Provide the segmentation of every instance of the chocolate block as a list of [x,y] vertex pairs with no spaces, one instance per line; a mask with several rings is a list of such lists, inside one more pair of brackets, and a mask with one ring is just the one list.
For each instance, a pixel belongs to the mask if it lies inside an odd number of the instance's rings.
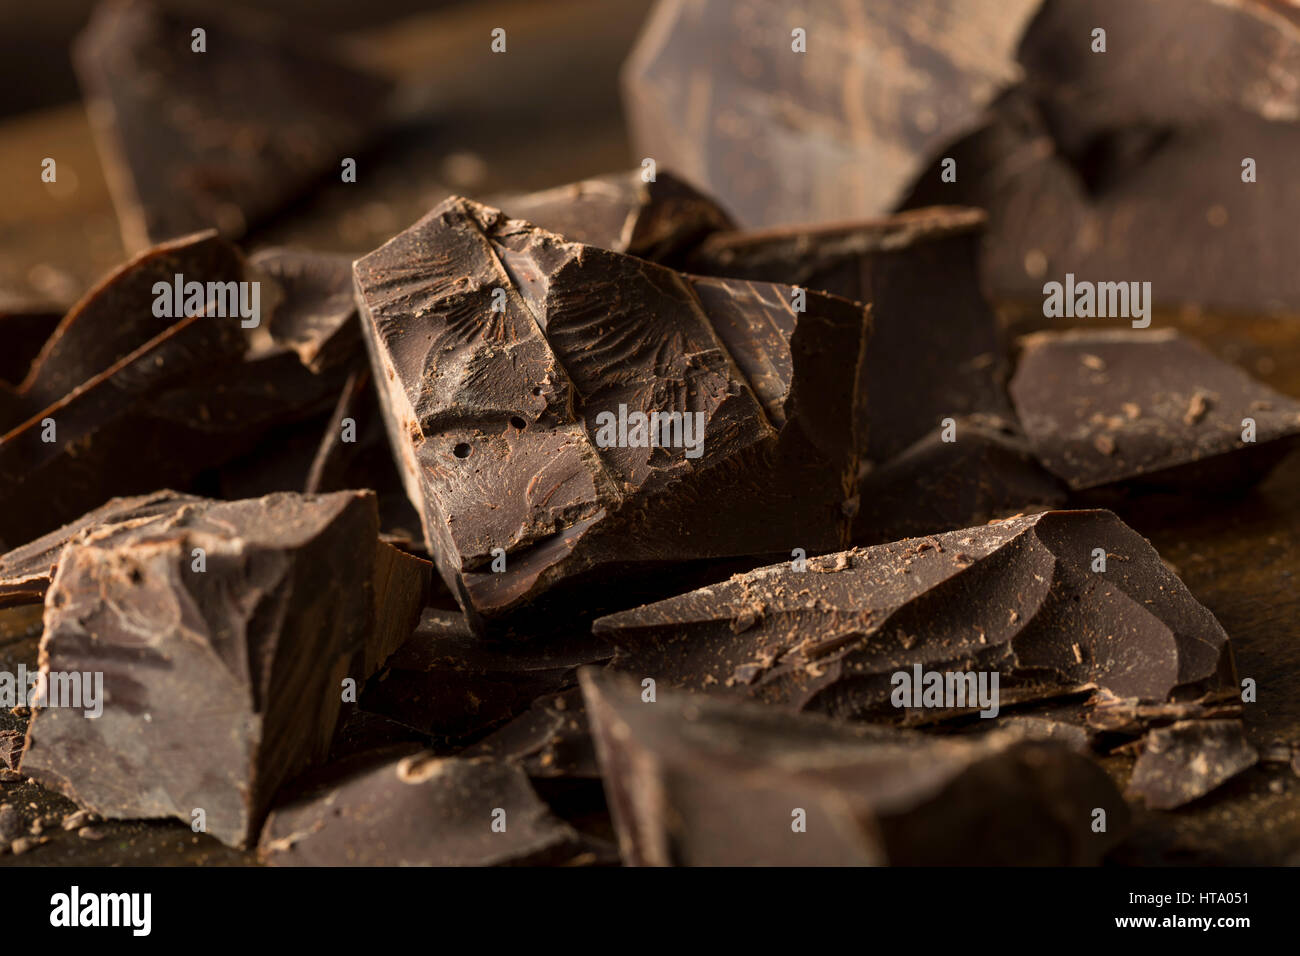
[[[207,15],[197,18],[137,0],[111,0],[98,6],[73,55],[128,250],[211,226],[233,239],[279,210],[327,174],[339,175],[343,158],[356,157],[382,120],[388,83],[353,68],[297,38],[285,27]],[[206,30],[206,51],[195,52],[192,29]]]
[[258,851],[264,861],[273,865],[302,866],[489,866],[560,863],[580,853],[581,841],[574,829],[555,817],[534,791],[522,769],[502,762],[438,757],[423,751],[378,762],[358,758],[355,763],[339,768],[299,798],[275,809],[267,821]]
[[462,614],[426,608],[415,633],[392,655],[379,675],[369,683],[361,700],[362,708],[388,717],[451,745],[467,743],[526,711],[535,699],[575,686],[577,668],[609,659],[613,650],[589,637],[501,647],[483,642],[471,632]]
[[[102,673],[102,716],[88,719],[80,709],[52,705],[35,711],[22,770],[107,819],[173,817],[191,823],[193,809],[205,811],[207,832],[233,846],[252,840],[279,784],[326,754],[340,706],[340,679],[386,616],[408,617],[410,606],[376,606],[395,593],[375,594],[377,520],[373,496],[361,491],[319,496],[276,495],[250,501],[186,504],[164,523],[143,525],[130,535],[103,540],[87,537],[66,548],[50,588],[40,654],[42,675]],[[195,549],[203,549],[205,564],[197,566]]]
[[731,218],[712,200],[668,172],[658,171],[653,182],[645,182],[643,169],[611,174],[538,192],[504,196],[490,202],[516,219],[521,219],[573,241],[657,261],[669,261],[713,231],[735,228]]
[[1038,464],[1024,439],[1014,432],[987,424],[984,420],[963,418],[954,421],[953,441],[946,441],[938,428],[880,466],[867,472],[859,483],[860,506],[853,522],[854,544],[872,544],[954,530],[1021,513],[1062,506],[1067,502],[1064,486]]
[[[658,564],[841,545],[847,540],[853,486],[866,437],[865,400],[858,385],[870,327],[865,310],[844,300],[808,292],[805,312],[794,313],[790,288],[736,280],[694,279],[635,258],[569,242],[479,204],[454,197],[355,266],[364,329],[393,447],[409,497],[420,512],[428,549],[477,630],[499,623],[544,595],[556,602],[598,578],[606,588]],[[655,445],[638,443],[632,415],[678,415],[693,431],[654,428]]]
[[[1172,306],[1188,303],[1219,310],[1293,313],[1300,302],[1300,281],[1287,250],[1300,202],[1287,173],[1300,140],[1296,86],[1299,79],[1300,29],[1284,5],[1238,0],[1101,0],[1086,2],[1045,2],[1022,36],[1017,55],[1025,79],[987,114],[979,129],[938,151],[903,205],[957,202],[985,207],[992,217],[986,266],[989,285],[998,296],[1041,300],[1044,281],[1062,281],[1068,272],[1088,281],[1148,281],[1156,303]],[[1105,28],[1110,46],[1105,54],[1092,52],[1092,30]],[[940,156],[957,161],[956,182],[941,181]],[[1243,181],[1243,160],[1254,160],[1254,181]]]
[[160,491],[150,495],[130,498],[116,498],[67,525],[0,556],[0,606],[42,602],[63,550],[69,542],[87,536],[98,538],[129,535],[142,525],[153,524],[174,513],[184,504],[197,503],[203,499],[170,491]]
[[1132,798],[1140,798],[1148,808],[1166,810],[1182,806],[1210,792],[1258,762],[1258,753],[1246,738],[1241,720],[1185,720],[1152,731],[1144,738],[1142,751],[1134,767],[1126,793]]
[[[968,696],[916,706],[917,698],[906,693],[896,701],[900,673],[912,679],[915,694],[928,673],[984,675],[997,707],[1048,699],[1095,688],[1148,701],[1191,700],[1235,686],[1231,655],[1224,629],[1163,564],[1149,544],[1108,511],[1058,511],[1004,520],[990,525],[810,559],[802,572],[788,562],[734,577],[726,583],[596,620],[592,631],[617,646],[613,667],[670,686],[740,697],[836,716],[923,723],[990,709]],[[1093,571],[1103,553],[1105,571]]]
[[[1014,58],[1017,42],[1042,0],[1012,0],[992,6],[949,0],[923,0],[906,5],[860,2],[810,5],[796,16],[780,0],[718,0],[702,4],[660,0],[626,66],[622,84],[635,149],[719,198],[747,227],[833,221],[883,214],[894,208],[943,145],[977,125],[996,94],[1021,76]],[[803,29],[806,53],[796,52],[793,28]]]
[[[583,670],[581,677],[623,859],[629,865],[902,865],[1095,864],[1117,842],[1127,824],[1128,809],[1105,773],[1087,758],[1058,745],[993,734],[977,738],[940,738],[867,725],[855,725],[663,691],[654,703],[643,703],[636,682]],[[1096,808],[1107,812],[1107,832],[1096,833],[1090,828]]]
[[276,280],[280,300],[271,311],[267,328],[276,343],[294,351],[304,366],[318,373],[361,355],[362,347],[353,292],[350,256],[284,248],[261,250],[249,259],[249,265]]
[[19,766],[24,748],[24,736],[21,732],[12,730],[0,731],[0,769],[16,771]]
[[[1169,490],[1197,493],[1237,490],[1257,480],[1295,446],[1300,434],[1300,404],[1274,391],[1170,330],[1044,332],[1022,339],[1022,356],[1009,389],[1035,456],[1077,493],[1121,484],[1123,488],[1106,490]],[[1254,424],[1254,442],[1242,441],[1250,419]]]
[[986,217],[977,209],[935,208],[905,213],[881,220],[833,226],[716,233],[690,254],[686,267],[688,271],[800,286],[871,304],[873,329],[863,377],[871,419],[867,458],[877,465],[939,427],[943,419],[979,414],[1010,420],[1012,416],[1002,385],[1007,373],[997,320],[979,288],[978,247]]

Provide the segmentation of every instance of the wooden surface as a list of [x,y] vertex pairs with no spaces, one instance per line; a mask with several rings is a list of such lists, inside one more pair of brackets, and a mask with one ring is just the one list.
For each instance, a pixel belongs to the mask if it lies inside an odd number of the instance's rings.
[[[364,253],[409,224],[452,190],[474,195],[547,186],[633,165],[619,105],[616,74],[649,4],[648,0],[510,0],[441,10],[353,37],[354,54],[405,83],[402,125],[377,152],[361,161],[358,184],[324,183],[318,195],[248,241],[250,247],[283,242]],[[1228,629],[1240,674],[1257,680],[1260,702],[1245,706],[1250,737],[1259,746],[1275,740],[1300,742],[1300,456],[1292,456],[1262,485],[1241,499],[1144,503],[1122,510]],[[83,112],[74,104],[0,122],[0,180],[10,185],[0,209],[0,292],[69,301],[122,258],[116,223]],[[1176,812],[1138,814],[1139,831],[1118,857],[1117,862],[1300,863],[1300,778],[1285,767],[1257,767],[1208,797]],[[177,823],[102,824],[98,842],[60,831],[56,822],[50,842],[19,857],[0,856],[1,864],[233,864],[253,860]],[[1178,326],[1282,392],[1300,398],[1300,321],[1185,314],[1157,315],[1153,326]],[[39,607],[0,612],[0,670],[36,666]],[[18,806],[28,817],[61,815],[75,808],[63,799],[24,783],[0,787],[0,801]],[[1003,315],[1012,334],[1046,326],[1042,316],[1007,306]],[[59,158],[59,188],[39,183],[40,161],[45,155]],[[488,31],[495,25],[509,30],[509,54],[490,54]],[[1105,761],[1122,787],[1133,761],[1115,756]],[[0,730],[24,727],[25,717],[0,711]]]

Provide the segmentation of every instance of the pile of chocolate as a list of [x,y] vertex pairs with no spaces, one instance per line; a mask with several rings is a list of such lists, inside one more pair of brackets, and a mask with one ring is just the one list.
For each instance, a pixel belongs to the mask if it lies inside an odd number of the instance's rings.
[[[6,757],[12,779],[33,778],[102,820],[173,818],[274,864],[1094,864],[1127,838],[1134,811],[1185,806],[1253,765],[1229,636],[1144,539],[1107,508],[1153,495],[1230,496],[1258,481],[1300,442],[1300,406],[1173,331],[1114,321],[1007,342],[981,287],[979,249],[989,218],[980,209],[933,205],[834,225],[741,228],[725,208],[661,164],[543,191],[482,201],[451,195],[381,247],[357,258],[286,247],[246,254],[234,243],[379,130],[384,83],[262,32],[208,29],[208,49],[249,68],[219,73],[260,103],[253,112],[181,64],[192,53],[189,22],[136,1],[101,7],[77,51],[131,257],[49,328],[16,310],[0,317],[29,361],[0,390],[0,607],[44,602],[39,706]],[[648,101],[641,122],[686,122],[653,105],[677,89],[664,60],[679,31],[708,29],[665,2],[629,76]],[[933,133],[894,154],[872,202],[894,207],[933,154]],[[101,715],[49,698],[71,675],[103,675]],[[715,176],[730,176],[736,131],[750,128],[733,116],[702,136]],[[960,165],[996,136],[943,113],[940,132],[963,131]],[[728,200],[779,196],[739,173]],[[1032,77],[984,119],[1008,124]],[[1126,782],[1101,765],[1115,752],[1138,756]],[[1037,3],[998,20],[1009,45]],[[791,213],[739,203],[751,225]],[[1066,28],[1040,16],[1034,38]],[[779,201],[800,201],[800,171]],[[832,213],[808,199],[800,218]],[[965,59],[988,77],[1011,72]]]

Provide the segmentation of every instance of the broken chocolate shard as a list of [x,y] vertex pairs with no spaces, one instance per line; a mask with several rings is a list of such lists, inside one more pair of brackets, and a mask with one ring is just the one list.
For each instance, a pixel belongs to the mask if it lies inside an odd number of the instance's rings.
[[562,863],[580,853],[581,839],[571,827],[554,816],[530,785],[524,771],[511,764],[483,759],[441,758],[424,751],[378,762],[364,757],[335,770],[294,801],[276,808],[269,816],[258,849],[263,860],[273,865],[306,866],[489,866]]
[[1177,808],[1209,793],[1258,762],[1258,753],[1247,740],[1241,720],[1187,720],[1153,730],[1144,739],[1144,745],[1130,778],[1127,795],[1141,799],[1148,808],[1164,810]]
[[[65,549],[50,587],[40,653],[41,675],[103,674],[95,700],[83,699],[79,708],[51,696],[30,722],[23,771],[106,819],[174,817],[190,822],[195,809],[203,810],[208,834],[238,847],[252,841],[279,784],[325,755],[333,733],[349,662],[391,614],[402,620],[413,612],[393,591],[375,595],[377,520],[373,496],[361,491],[313,497],[283,494],[250,501],[186,503],[166,520],[143,525],[126,536],[81,539]],[[94,720],[84,715],[88,707],[102,711]]]
[[74,60],[128,250],[212,226],[234,239],[278,210],[364,147],[382,119],[389,84],[296,39],[288,29],[263,23],[251,26],[209,15],[204,18],[203,51],[194,51],[193,19],[141,0],[113,0],[99,5],[75,47]]
[[[1165,566],[1148,542],[1107,511],[1056,511],[1008,519],[983,526],[806,560],[803,571],[793,561],[733,577],[729,582],[596,620],[593,633],[617,646],[612,667],[670,686],[734,696],[841,717],[916,723],[934,722],[959,713],[982,713],[1095,688],[1150,701],[1190,700],[1235,684],[1228,638],[1222,627]],[[900,673],[918,683],[930,672],[999,681],[987,702],[964,680],[961,694],[916,706],[920,691],[897,700]]]
[[646,182],[642,168],[632,171],[612,174],[532,193],[504,196],[490,202],[514,218],[523,220],[574,241],[661,262],[669,262],[710,233],[735,228],[731,219],[715,202],[670,173],[658,170],[653,181]]
[[405,724],[447,745],[463,745],[497,728],[526,711],[535,699],[575,686],[578,667],[608,660],[612,652],[607,646],[584,635],[577,639],[524,643],[504,647],[486,643],[472,633],[463,614],[429,608],[423,612],[417,631],[389,658],[379,675],[368,684],[360,702],[363,708]]
[[850,499],[867,432],[865,399],[858,385],[870,330],[869,314],[853,302],[809,292],[804,313],[794,312],[789,288],[740,280],[692,278],[639,259],[575,243],[455,196],[354,267],[364,330],[393,448],[408,496],[420,512],[428,550],[476,629],[484,629],[549,593],[579,588],[584,574],[611,586],[637,569],[674,562],[788,551],[792,538],[810,549],[844,546],[850,528],[843,504]]
[[1171,330],[1041,332],[1022,339],[1022,354],[1009,390],[1036,457],[1075,491],[1173,490],[1202,494],[1238,490],[1259,479],[1300,440],[1300,403],[1276,392]]
[[84,535],[100,537],[107,533],[117,535],[128,534],[141,526],[173,513],[184,504],[197,502],[202,499],[165,490],[144,496],[112,499],[104,505],[65,526],[0,556],[0,606],[42,602],[64,547],[70,542]]
[[159,299],[154,285],[164,282],[170,293],[177,274],[186,277],[181,281],[201,283],[204,290],[192,313],[208,306],[213,283],[223,290],[227,283],[245,280],[244,259],[234,246],[208,231],[160,244],[137,255],[102,279],[66,313],[32,362],[29,373],[15,389],[26,418],[47,408],[155,339],[184,316],[169,311],[161,319],[155,306]]
[[[853,724],[660,690],[654,703],[644,703],[635,680],[584,670],[580,675],[623,860],[630,865],[918,865],[1027,863],[1026,852],[1039,864],[1095,864],[1118,841],[1127,825],[1128,809],[1105,773],[1093,761],[1064,747],[996,733],[980,737],[943,738],[869,725]],[[1108,812],[1109,833],[1092,833],[1093,811],[1100,807]]]
[[941,428],[936,428],[907,449],[865,474],[859,484],[860,504],[854,520],[853,542],[860,545],[874,544],[968,527],[1016,514],[1059,507],[1067,502],[1065,487],[1038,463],[1021,435],[981,419],[954,419],[952,441],[946,441]]
[[[866,458],[877,465],[939,426],[944,419],[976,415],[1011,420],[1011,410],[1003,389],[1006,374],[1004,352],[996,317],[979,289],[978,248],[985,216],[974,209],[934,208],[866,222],[802,229],[791,228],[717,233],[693,252],[686,265],[688,271],[791,285],[821,291],[871,305],[873,330],[863,378],[871,420]],[[918,336],[918,323],[930,331]]]
[[261,251],[249,258],[249,265],[274,279],[278,287],[279,300],[271,311],[267,327],[273,341],[295,352],[304,366],[318,373],[360,355],[362,348],[352,284],[351,256],[275,247]]
[[599,778],[600,772],[591,737],[582,694],[579,688],[573,687],[560,693],[538,697],[528,709],[466,750],[463,756],[472,757],[482,756],[516,763],[523,767],[531,778]]
[[998,93],[1021,77],[1014,57],[1017,43],[1042,0],[1010,0],[993,8],[945,0],[931,0],[902,7],[886,4],[856,3],[811,7],[800,21],[801,36],[792,35],[786,6],[777,0],[736,0],[698,5],[678,0],[661,0],[624,69],[623,89],[635,149],[713,194],[748,227],[834,221],[884,214],[894,208],[944,145],[977,125]]

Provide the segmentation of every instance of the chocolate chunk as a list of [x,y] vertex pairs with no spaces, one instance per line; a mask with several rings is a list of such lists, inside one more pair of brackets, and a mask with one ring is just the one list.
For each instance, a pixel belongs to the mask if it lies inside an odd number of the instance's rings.
[[105,277],[68,311],[37,355],[27,376],[15,390],[22,402],[23,419],[36,414],[148,345],[183,317],[159,318],[154,307],[159,298],[153,287],[161,281],[171,288],[178,274],[205,287],[201,308],[209,305],[209,283],[225,284],[245,280],[243,257],[235,247],[209,230],[164,243],[140,253]]
[[[593,633],[617,646],[613,667],[670,686],[750,698],[799,710],[919,723],[1008,706],[1096,688],[1149,701],[1188,700],[1235,685],[1225,630],[1162,563],[1148,542],[1106,511],[1059,511],[1009,519],[978,527],[806,560],[806,571],[789,562],[734,577],[726,583],[596,620]],[[929,673],[967,675],[993,689],[993,708],[978,699],[969,681],[952,685],[960,694],[915,706]],[[902,674],[912,681],[913,691],[897,699]]]
[[408,495],[421,513],[428,549],[477,630],[526,607],[536,616],[538,599],[582,590],[584,574],[608,588],[654,564],[789,550],[792,540],[809,549],[843,546],[849,531],[848,502],[866,435],[864,398],[858,385],[870,325],[864,309],[840,299],[808,292],[805,313],[794,312],[790,288],[735,280],[693,279],[636,258],[574,243],[455,196],[354,267],[364,328],[392,442]]
[[[99,5],[74,50],[74,61],[113,194],[125,245],[130,249],[212,226],[233,239],[277,211],[327,174],[338,175],[343,158],[355,158],[382,118],[388,83],[351,67],[293,36],[289,29],[262,21],[252,25],[207,14],[201,20],[138,0],[113,0]],[[192,29],[203,28],[205,51],[195,51]]]
[[304,366],[317,373],[340,364],[360,354],[362,347],[353,291],[350,256],[284,248],[265,249],[249,258],[250,265],[276,280],[280,301],[272,308],[267,328],[277,344],[293,349]]
[[1141,798],[1148,808],[1166,810],[1182,806],[1212,791],[1257,762],[1259,754],[1246,738],[1241,720],[1187,720],[1151,731],[1144,740],[1144,747],[1133,769],[1127,792],[1128,796]]
[[77,520],[0,557],[0,606],[42,602],[64,547],[71,541],[85,535],[99,537],[107,533],[117,535],[129,534],[137,528],[172,514],[184,504],[197,502],[202,499],[169,491],[160,491],[146,496],[113,499]]
[[1020,77],[1013,56],[1022,32],[1042,0],[1011,0],[992,10],[949,0],[926,0],[906,6],[864,3],[812,5],[793,18],[780,0],[740,0],[695,6],[680,0],[664,0],[657,7],[625,69],[623,91],[636,151],[714,194],[748,226],[835,221],[881,214],[893,208],[943,145],[976,125],[995,94]]
[[[1040,300],[1043,282],[1070,274],[1092,281],[1148,281],[1154,301],[1171,306],[1186,302],[1220,310],[1293,312],[1300,301],[1300,282],[1286,248],[1298,205],[1287,175],[1270,173],[1288,168],[1300,140],[1295,86],[1299,79],[1300,30],[1294,19],[1278,15],[1286,6],[1241,0],[1161,1],[1044,2],[1018,44],[1025,80],[993,109],[979,130],[939,150],[905,205],[958,202],[981,206],[991,213],[987,263],[990,287],[1001,296]],[[940,179],[939,156],[956,160],[956,181]],[[1093,29],[1105,28],[1111,49],[1094,53]],[[1243,164],[1251,158],[1249,181]]]
[[[50,588],[40,652],[41,672],[54,691],[62,677],[103,675],[94,701],[52,700],[34,713],[23,771],[107,819],[172,816],[191,823],[193,810],[203,810],[207,832],[233,846],[252,840],[279,784],[325,754],[336,722],[347,665],[390,614],[403,619],[412,613],[392,592],[375,594],[377,520],[373,495],[352,492],[313,497],[278,495],[256,500],[186,504],[164,522],[143,525],[127,536],[80,539],[65,550]],[[87,709],[103,709],[96,719],[84,716]]]
[[713,231],[735,228],[731,218],[711,199],[668,172],[658,171],[653,182],[645,182],[643,169],[612,174],[532,193],[504,196],[490,202],[513,218],[521,219],[573,241],[656,261],[669,261]]
[[1300,434],[1300,404],[1276,392],[1168,329],[1043,333],[1027,336],[1010,391],[1033,451],[1046,468],[1063,479],[1075,492],[1123,484],[1123,490],[1169,490],[1199,493],[1238,489],[1257,480],[1295,445]]
[[1239,696],[1232,687],[1225,687],[1222,693],[1214,693],[1201,700],[1160,702],[1156,703],[1142,701],[1136,698],[1122,698],[1103,691],[1090,700],[1086,720],[1087,726],[1098,731],[1136,736],[1143,734],[1153,726],[1162,726],[1191,719],[1240,718],[1244,712]]
[[[583,670],[581,678],[623,858],[629,865],[964,865],[1097,863],[1128,825],[1126,805],[1104,772],[1087,758],[1058,745],[994,734],[978,738],[941,738],[867,725],[856,725],[663,691],[654,703],[643,703],[636,682]],[[1107,811],[1107,833],[1091,832],[1094,809]]]
[[0,767],[14,771],[18,770],[24,747],[24,734],[14,730],[0,731]]
[[522,765],[531,778],[597,778],[600,774],[590,734],[582,692],[575,687],[560,693],[537,698],[529,709],[471,747],[464,754],[468,757],[482,756],[511,761]]
[[854,521],[854,543],[873,544],[963,528],[1020,513],[1061,506],[1067,501],[1064,487],[1038,464],[1022,437],[1008,430],[986,424],[983,419],[954,419],[951,442],[944,439],[943,429],[936,429],[865,476],[859,483],[860,506]]
[[360,701],[362,708],[388,717],[449,744],[463,744],[494,729],[527,710],[534,699],[575,686],[578,667],[608,659],[612,651],[602,643],[587,638],[526,643],[504,647],[486,643],[472,634],[462,614],[427,608],[415,633],[393,654],[378,677],[371,681]]
[[576,856],[581,843],[575,831],[551,813],[518,767],[497,761],[438,757],[422,751],[377,763],[361,760],[334,772],[297,800],[275,808],[267,821],[258,850],[264,861],[273,865],[422,866],[510,865],[559,863]]
[[[872,421],[868,437],[868,459],[878,464],[938,427],[945,418],[981,414],[1011,420],[1011,411],[1002,387],[1007,372],[996,318],[979,288],[978,245],[985,219],[979,210],[938,208],[916,211],[876,221],[826,227],[717,233],[693,252],[687,264],[688,271],[800,286],[871,304],[873,329],[863,377]],[[918,324],[928,331],[918,335]]]

